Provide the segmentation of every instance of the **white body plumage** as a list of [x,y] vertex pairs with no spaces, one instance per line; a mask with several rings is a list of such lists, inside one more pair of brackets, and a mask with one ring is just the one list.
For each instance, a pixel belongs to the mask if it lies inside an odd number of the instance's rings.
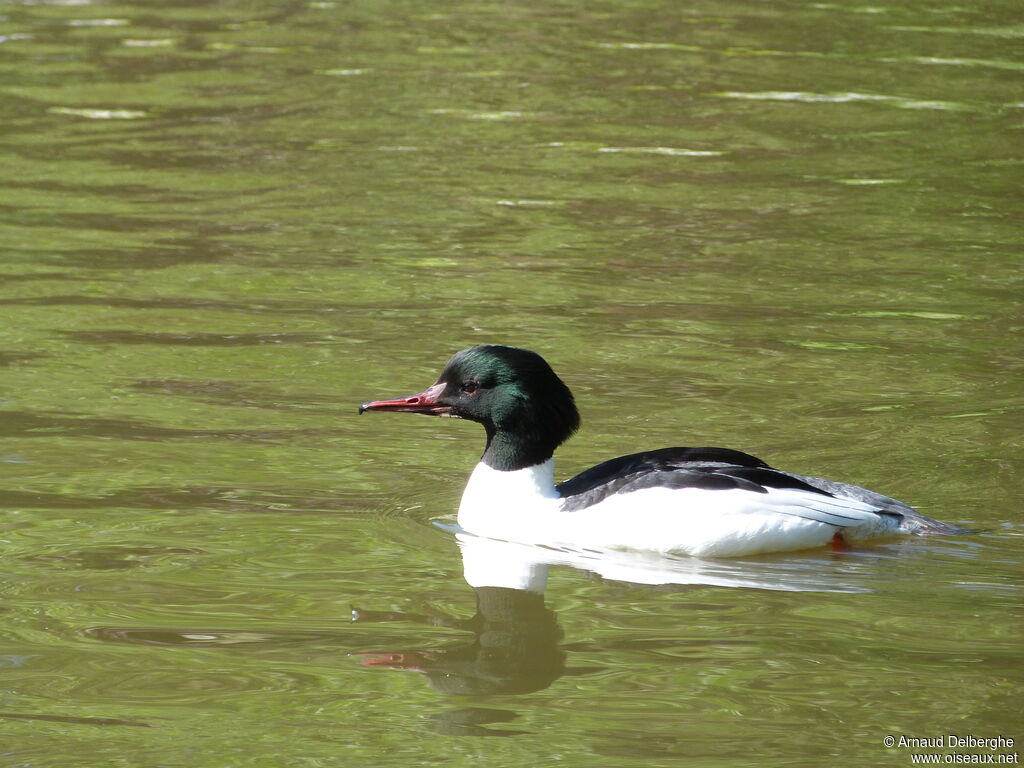
[[765,493],[739,489],[715,489],[654,487],[610,495],[592,506],[569,512],[563,511],[553,478],[553,459],[517,471],[500,471],[480,462],[475,468],[464,491],[458,514],[459,525],[468,532],[494,539],[575,549],[601,549],[642,551],[703,557],[727,557],[819,547],[830,542],[838,531],[847,540],[860,540],[900,533],[900,518],[863,502],[796,489],[768,488]]

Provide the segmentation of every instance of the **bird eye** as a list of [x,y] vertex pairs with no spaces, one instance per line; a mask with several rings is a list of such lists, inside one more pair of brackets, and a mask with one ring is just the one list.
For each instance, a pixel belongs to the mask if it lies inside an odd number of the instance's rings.
[[469,380],[462,383],[461,388],[463,393],[471,395],[477,391],[479,386],[477,382],[472,380]]

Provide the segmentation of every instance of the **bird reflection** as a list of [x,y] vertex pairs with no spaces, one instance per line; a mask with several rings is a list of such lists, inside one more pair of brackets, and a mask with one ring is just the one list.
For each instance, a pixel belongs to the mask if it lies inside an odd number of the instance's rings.
[[[524,694],[544,689],[565,673],[565,655],[559,644],[563,636],[553,611],[545,605],[544,594],[550,565],[568,565],[606,580],[641,585],[709,585],[793,591],[865,591],[840,572],[830,574],[794,558],[715,561],[607,551],[551,549],[483,538],[452,528],[461,549],[465,579],[476,595],[476,614],[470,619],[353,609],[353,621],[361,623],[401,621],[462,630],[472,633],[472,639],[455,643],[444,649],[421,651],[368,652],[357,654],[368,667],[422,672],[434,689],[447,694],[468,695]],[[478,732],[482,715],[478,712],[458,727]]]
[[559,647],[562,634],[553,611],[545,605],[544,594],[547,576],[547,564],[522,557],[516,546],[477,537],[460,538],[465,578],[475,592],[476,614],[469,620],[353,610],[353,621],[361,622],[405,620],[464,630],[472,633],[472,640],[435,651],[361,654],[365,666],[420,671],[437,691],[452,694],[523,694],[546,688],[563,673],[565,656]]
[[[409,651],[359,654],[365,666],[419,671],[424,674],[434,689],[444,693],[464,695],[519,694],[534,692],[547,687],[563,673],[565,656],[558,644],[562,636],[554,614],[545,604],[543,594],[525,590],[486,586],[475,588],[476,614],[468,620],[432,618],[428,623],[472,632],[472,640],[460,642],[444,649],[428,651]],[[421,616],[353,610],[353,621],[359,622],[408,620],[421,621]]]
[[[428,651],[409,651],[359,654],[364,666],[417,671],[424,675],[433,689],[449,695],[512,695],[532,693],[546,688],[565,673],[565,655],[559,644],[563,636],[553,611],[546,606],[543,593],[546,585],[547,564],[534,562],[517,555],[510,558],[502,543],[473,537],[466,541],[460,541],[466,578],[475,593],[476,611],[471,619],[371,611],[353,609],[353,621],[362,623],[380,621],[407,621],[463,630],[472,633],[472,640],[456,642],[446,648]],[[525,732],[509,729],[490,729],[485,726],[515,719],[515,712],[498,709],[470,707],[431,715],[436,731],[447,735],[514,736]],[[493,555],[495,547],[505,555],[491,561],[490,567],[481,569],[482,562]]]

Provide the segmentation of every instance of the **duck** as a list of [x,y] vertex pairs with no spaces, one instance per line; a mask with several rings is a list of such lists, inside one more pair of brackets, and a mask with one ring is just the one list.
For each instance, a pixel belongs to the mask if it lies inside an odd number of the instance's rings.
[[630,552],[702,558],[734,557],[826,547],[843,549],[858,541],[902,535],[954,535],[964,532],[956,526],[927,517],[905,503],[859,486],[775,469],[757,457],[735,449],[712,447],[669,447],[625,455],[605,461],[557,484],[554,479],[554,451],[579,429],[580,417],[572,393],[542,356],[528,349],[485,343],[459,351],[448,361],[435,383],[417,394],[362,403],[357,412],[403,412],[462,419],[482,424],[486,435],[485,450],[471,474],[458,507],[458,527],[464,532],[481,537],[576,552]]

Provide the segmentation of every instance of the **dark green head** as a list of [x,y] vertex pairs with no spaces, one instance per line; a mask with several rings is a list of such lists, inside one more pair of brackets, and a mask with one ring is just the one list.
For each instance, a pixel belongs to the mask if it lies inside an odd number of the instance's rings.
[[359,410],[390,410],[452,416],[479,422],[484,425],[487,435],[487,446],[482,460],[497,469],[508,470],[531,466],[550,458],[554,450],[578,428],[579,418],[571,392],[539,354],[519,348],[495,345],[480,345],[460,351],[447,363],[436,384],[423,392],[404,398],[364,403]]

